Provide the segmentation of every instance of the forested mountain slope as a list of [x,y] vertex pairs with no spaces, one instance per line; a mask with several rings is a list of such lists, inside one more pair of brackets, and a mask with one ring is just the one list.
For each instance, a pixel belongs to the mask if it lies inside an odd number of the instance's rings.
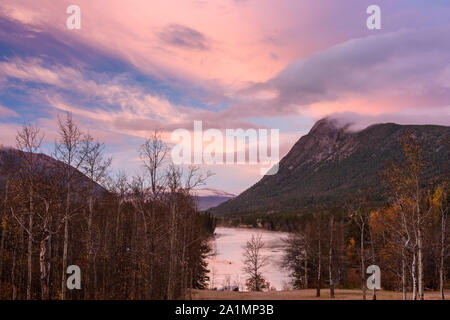
[[424,156],[428,163],[425,176],[429,178],[449,176],[449,149],[450,127],[431,125],[400,125],[392,123],[376,124],[358,132],[349,131],[349,126],[339,126],[335,120],[323,119],[315,124],[308,134],[300,138],[285,157],[281,160],[278,174],[270,176],[264,176],[261,180],[238,196],[212,209],[212,213],[239,215],[253,213],[267,213],[304,212],[320,206],[339,206],[349,200],[358,190],[370,192],[368,202],[380,206],[386,199],[384,185],[379,176],[389,161],[394,161],[403,157],[400,142],[401,137],[408,133],[418,138],[424,150]]

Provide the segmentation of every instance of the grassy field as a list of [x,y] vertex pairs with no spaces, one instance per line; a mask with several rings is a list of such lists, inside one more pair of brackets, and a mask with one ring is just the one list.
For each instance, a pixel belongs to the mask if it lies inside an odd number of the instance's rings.
[[[308,289],[306,290],[278,291],[262,292],[234,292],[222,291],[200,290],[194,290],[192,298],[195,300],[329,300],[329,290],[325,289],[321,290],[321,297],[317,298],[315,289]],[[336,289],[335,292],[335,300],[362,300],[362,294],[361,290]],[[377,292],[377,299],[382,300],[402,300],[402,293],[400,292],[386,291],[382,290]],[[439,292],[425,292],[425,300],[436,300],[440,299]],[[448,300],[450,297],[450,291],[446,291],[446,296]],[[367,298],[371,300],[371,292],[367,292]],[[411,299],[411,293],[408,293],[408,299]]]

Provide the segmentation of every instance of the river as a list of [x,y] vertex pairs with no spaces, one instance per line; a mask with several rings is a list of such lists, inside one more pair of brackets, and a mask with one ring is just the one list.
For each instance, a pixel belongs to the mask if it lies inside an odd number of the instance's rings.
[[233,228],[217,227],[215,232],[216,236],[212,241],[211,246],[213,250],[213,254],[208,259],[208,265],[210,281],[209,286],[210,289],[216,288],[219,289],[227,285],[238,286],[240,291],[245,291],[246,274],[243,271],[244,264],[243,249],[247,241],[251,239],[252,234],[256,235],[261,234],[265,246],[261,253],[265,256],[269,256],[269,264],[263,269],[262,273],[266,281],[270,282],[270,286],[280,291],[290,283],[289,272],[281,267],[281,261],[283,253],[283,239],[288,238],[288,233],[269,231],[259,229],[243,228]]

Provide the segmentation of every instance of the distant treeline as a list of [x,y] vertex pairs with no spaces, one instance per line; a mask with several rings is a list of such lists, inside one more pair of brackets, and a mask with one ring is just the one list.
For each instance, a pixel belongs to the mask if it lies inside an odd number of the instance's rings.
[[[110,177],[108,168],[112,160],[103,157],[103,144],[95,141],[90,135],[81,133],[68,113],[58,121],[59,138],[55,145],[55,150],[51,157],[40,154],[42,135],[37,127],[26,125],[18,132],[16,148],[1,150],[0,162],[0,299],[169,299],[186,298],[191,288],[203,288],[208,280],[205,258],[209,251],[208,240],[214,231],[215,221],[211,216],[199,213],[190,194],[191,189],[204,181],[205,177],[194,166],[186,172],[172,165],[165,165],[167,149],[156,131],[139,149],[146,173],[129,178],[123,172]],[[77,265],[81,270],[81,290],[69,290],[66,285],[68,276],[66,272],[69,265]]]
[[217,223],[222,226],[231,227],[246,227],[261,228],[273,231],[294,232],[298,230],[298,226],[306,222],[308,214],[307,212],[301,213],[275,213],[271,214],[261,213],[254,213],[246,215],[242,215],[231,217],[217,216]]

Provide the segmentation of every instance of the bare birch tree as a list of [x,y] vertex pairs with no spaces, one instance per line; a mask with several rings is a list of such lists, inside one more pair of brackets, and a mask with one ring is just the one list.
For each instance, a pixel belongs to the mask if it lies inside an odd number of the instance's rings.
[[139,149],[139,154],[144,166],[150,177],[150,186],[153,196],[157,196],[165,187],[165,181],[166,175],[163,174],[162,168],[167,160],[167,155],[169,151],[169,147],[162,139],[161,134],[159,130],[154,130],[150,138],[146,139]]
[[321,284],[322,264],[322,214],[323,213],[319,213],[319,216],[316,224],[318,233],[317,234],[317,247],[318,249],[316,254],[317,258],[317,267],[316,265],[317,270],[316,297],[320,297],[321,293]]
[[247,242],[244,248],[244,272],[249,276],[247,283],[251,284],[249,288],[252,291],[260,291],[264,287],[265,283],[262,272],[264,267],[266,267],[269,263],[269,257],[262,254],[262,251],[265,246],[264,242],[262,240],[262,235],[261,234],[257,235],[252,235],[251,239]]
[[[410,135],[406,135],[401,138],[401,143],[403,150],[404,160],[398,163],[392,163],[389,168],[385,171],[384,178],[390,187],[394,204],[399,208],[400,217],[402,228],[403,247],[402,249],[403,269],[407,266],[406,259],[408,251],[412,256],[410,268],[412,280],[413,294],[413,300],[419,299],[424,300],[424,276],[423,253],[423,232],[424,226],[431,212],[431,208],[427,211],[422,208],[422,201],[424,193],[422,189],[422,179],[423,169],[425,165],[422,154],[422,149],[417,139]],[[403,284],[404,290],[405,293],[405,284]]]
[[444,288],[445,286],[445,272],[446,274],[445,262],[447,255],[448,248],[447,235],[448,213],[448,182],[444,182],[437,187],[434,193],[433,198],[433,204],[436,209],[439,213],[440,223],[440,237],[439,260],[439,288],[440,296],[441,300],[445,300]]
[[334,299],[335,297],[335,288],[333,272],[333,257],[334,251],[333,253],[334,245],[334,216],[331,212],[330,216],[329,227],[329,245],[328,262],[329,276],[330,298]]
[[58,117],[58,127],[59,139],[55,145],[55,158],[62,162],[62,171],[64,176],[66,189],[66,198],[64,220],[64,233],[63,256],[62,268],[61,291],[61,298],[63,301],[66,297],[66,281],[67,277],[66,273],[68,257],[69,233],[69,222],[72,212],[71,202],[72,196],[72,190],[73,184],[79,174],[78,172],[85,159],[86,155],[83,151],[82,142],[82,134],[78,127],[74,121],[71,113],[67,112],[64,118]]
[[[106,158],[105,160],[104,153],[105,145],[95,140],[90,134],[86,134],[81,143],[82,153],[85,158],[80,167],[81,171],[89,178],[88,195],[88,214],[87,219],[88,233],[87,237],[88,263],[88,269],[86,275],[86,283],[88,288],[96,287],[96,277],[94,274],[94,282],[91,278],[93,267],[95,270],[95,265],[93,231],[94,205],[94,198],[101,196],[96,193],[96,184],[102,184],[107,176],[107,171],[111,164],[113,158]],[[85,290],[86,294],[95,291],[93,290]]]
[[359,252],[360,260],[360,273],[361,281],[362,299],[366,301],[366,279],[365,275],[366,271],[365,266],[365,229],[369,226],[369,222],[370,216],[361,206],[364,202],[358,199],[356,205],[351,207],[350,212],[351,210],[350,216],[357,225],[359,229],[360,237],[360,248]]
[[24,124],[21,129],[17,132],[16,139],[16,148],[21,151],[20,154],[23,166],[25,178],[27,183],[28,191],[28,255],[27,259],[28,263],[27,284],[27,300],[31,299],[32,273],[32,260],[33,238],[33,221],[35,213],[34,207],[35,189],[35,185],[36,157],[36,153],[38,153],[43,140],[43,135],[41,134],[39,129],[31,124]]

